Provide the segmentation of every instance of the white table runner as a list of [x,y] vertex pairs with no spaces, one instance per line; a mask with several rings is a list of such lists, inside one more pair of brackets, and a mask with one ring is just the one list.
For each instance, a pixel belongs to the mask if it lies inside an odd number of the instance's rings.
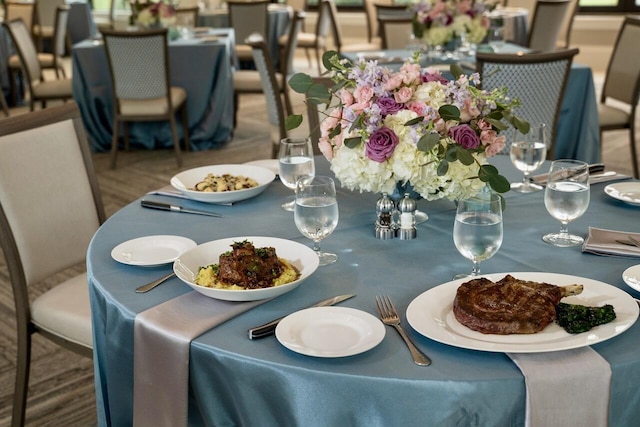
[[190,342],[198,336],[216,326],[268,300],[248,302],[231,302],[212,299],[193,291],[153,307],[137,315],[134,324],[134,426],[173,427],[186,426],[188,417],[189,360]]
[[589,346],[572,350],[544,353],[529,353],[525,354],[507,353],[520,369],[525,377],[527,391],[526,414],[526,427],[548,427],[552,426],[575,427],[604,427],[608,425],[611,372],[608,362]]

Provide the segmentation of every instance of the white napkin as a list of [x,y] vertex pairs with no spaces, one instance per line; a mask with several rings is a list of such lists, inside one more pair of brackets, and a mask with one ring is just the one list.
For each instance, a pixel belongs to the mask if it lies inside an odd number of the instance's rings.
[[521,354],[509,353],[508,355],[520,369],[525,378],[527,392],[526,413],[526,427],[546,427],[550,426],[577,427],[606,427],[608,423],[611,371],[608,362],[589,346],[577,349],[545,353],[535,353]]
[[616,240],[623,241],[627,241],[630,235],[640,242],[640,233],[627,232],[623,231],[619,231],[589,227],[589,232],[587,238],[583,244],[582,251],[599,255],[617,256],[640,257],[640,247],[628,245],[616,242]]
[[188,412],[189,357],[190,344],[193,339],[216,326],[266,301],[240,302],[231,302],[212,299],[193,291],[153,307],[137,315],[134,324],[134,407],[133,426],[174,427],[187,426]]
[[[145,193],[148,195],[158,195],[167,196],[185,199],[191,199],[186,196],[181,192],[170,185]],[[231,202],[222,202],[220,203],[209,203],[211,204],[229,206],[231,206],[235,203]]]

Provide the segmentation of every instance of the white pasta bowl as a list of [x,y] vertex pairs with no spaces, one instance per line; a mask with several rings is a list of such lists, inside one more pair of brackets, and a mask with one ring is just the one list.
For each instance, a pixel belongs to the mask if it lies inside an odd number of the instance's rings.
[[[267,187],[275,178],[275,174],[270,169],[263,167],[251,165],[243,165],[225,164],[199,167],[181,172],[172,177],[170,182],[172,186],[183,194],[184,196],[197,201],[208,203],[232,203],[248,199],[256,196],[263,192]],[[203,181],[208,174],[219,175],[229,174],[236,176],[240,175],[251,178],[257,182],[258,186],[250,188],[238,190],[219,192],[207,192],[197,191],[193,189],[197,183]]]
[[[279,238],[256,236],[246,236],[221,239],[201,244],[183,253],[174,263],[174,271],[176,276],[196,291],[206,296],[217,299],[231,301],[255,301],[279,296],[296,288],[316,270],[319,264],[318,255],[309,247],[300,243],[289,240]],[[274,247],[278,257],[288,261],[297,268],[300,274],[299,278],[292,282],[274,287],[257,289],[241,290],[218,289],[201,286],[195,283],[195,279],[200,267],[218,263],[220,255],[231,250],[231,245],[236,242],[246,241],[251,242],[256,248],[269,247]]]

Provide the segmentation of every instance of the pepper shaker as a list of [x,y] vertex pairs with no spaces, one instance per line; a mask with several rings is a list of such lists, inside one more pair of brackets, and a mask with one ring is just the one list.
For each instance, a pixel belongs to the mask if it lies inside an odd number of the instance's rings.
[[393,212],[395,209],[395,205],[392,199],[385,193],[376,201],[376,211],[377,219],[375,225],[375,236],[376,238],[385,240],[394,238],[395,233],[394,228]]
[[404,197],[398,202],[398,210],[400,213],[400,223],[398,231],[398,235],[401,240],[407,240],[416,238],[417,232],[415,225],[415,213],[417,208],[417,204],[415,200],[411,198],[409,193],[405,193]]

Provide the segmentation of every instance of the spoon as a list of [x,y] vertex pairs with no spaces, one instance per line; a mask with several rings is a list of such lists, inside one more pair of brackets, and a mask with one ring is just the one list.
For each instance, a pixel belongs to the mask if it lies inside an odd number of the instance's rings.
[[149,291],[167,280],[174,276],[176,274],[173,272],[170,273],[164,276],[145,285],[139,287],[134,291],[137,293],[144,293]]

